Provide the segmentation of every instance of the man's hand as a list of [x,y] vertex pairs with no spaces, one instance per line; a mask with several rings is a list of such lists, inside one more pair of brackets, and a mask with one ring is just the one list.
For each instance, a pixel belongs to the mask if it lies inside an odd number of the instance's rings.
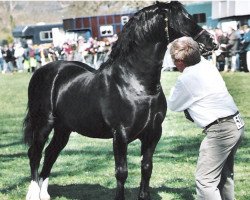
[[192,122],[194,122],[194,121],[190,115],[188,111],[189,110],[184,110],[184,114],[186,118]]

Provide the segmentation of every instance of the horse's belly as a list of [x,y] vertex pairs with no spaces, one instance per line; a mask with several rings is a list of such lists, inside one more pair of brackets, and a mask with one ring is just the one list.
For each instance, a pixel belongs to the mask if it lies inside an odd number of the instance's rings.
[[107,139],[113,138],[112,134],[109,132],[100,131],[100,132],[83,131],[82,131],[75,131],[78,133],[84,136],[92,138]]
[[112,133],[108,127],[104,122],[103,120],[95,119],[90,117],[86,117],[84,118],[80,118],[72,120],[66,120],[65,122],[69,128],[73,131],[85,136],[93,138],[113,138]]
[[105,139],[112,138],[113,136],[111,131],[106,127],[102,124],[96,124],[93,126],[89,126],[89,124],[84,125],[83,123],[78,129],[74,130],[75,131],[80,134],[87,137]]

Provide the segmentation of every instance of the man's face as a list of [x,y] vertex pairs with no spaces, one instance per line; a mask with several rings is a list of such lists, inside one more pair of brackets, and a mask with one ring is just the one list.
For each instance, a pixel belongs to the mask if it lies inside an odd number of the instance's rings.
[[185,66],[182,60],[175,60],[174,63],[175,65],[179,72],[180,70],[181,74],[184,70],[185,68]]

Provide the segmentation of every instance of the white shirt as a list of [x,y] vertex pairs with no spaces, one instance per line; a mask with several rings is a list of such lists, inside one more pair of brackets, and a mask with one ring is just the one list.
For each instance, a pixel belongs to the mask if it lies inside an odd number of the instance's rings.
[[171,43],[170,43],[167,48],[167,51],[165,53],[162,66],[163,69],[172,68],[172,69],[176,67],[175,66],[171,57],[170,50]]
[[200,62],[193,66],[186,67],[181,75],[179,76],[175,85],[171,90],[170,95],[167,102],[170,110],[175,111],[183,111],[187,109],[190,115],[196,124],[201,127],[204,127],[216,120],[216,119],[224,117],[235,114],[238,109],[232,97],[229,93],[227,89],[224,81],[216,67],[212,65],[206,60],[203,57]]

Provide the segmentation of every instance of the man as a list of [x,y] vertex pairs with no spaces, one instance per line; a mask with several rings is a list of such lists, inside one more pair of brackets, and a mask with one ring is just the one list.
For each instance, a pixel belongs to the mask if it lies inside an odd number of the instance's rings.
[[170,52],[172,60],[177,68],[182,74],[179,76],[175,85],[172,89],[168,101],[168,107],[173,111],[184,111],[189,114],[190,119],[199,126],[203,128],[206,135],[200,146],[196,172],[196,186],[197,198],[201,200],[219,200],[223,199],[234,200],[234,185],[233,174],[234,156],[244,133],[244,123],[239,114],[238,109],[233,99],[229,93],[221,76],[216,67],[212,65],[200,55],[199,46],[191,37],[183,37],[173,41],[170,47]]
[[244,32],[242,44],[244,45],[244,51],[246,51],[246,62],[248,71],[250,72],[250,27],[247,25],[245,25],[244,28]]
[[[231,66],[231,72],[239,71],[240,66],[239,55],[240,49],[239,51],[240,39],[240,34],[235,30],[231,27],[229,27],[227,33],[228,31],[228,39],[229,39],[227,44],[225,45],[221,45],[221,47],[226,48],[226,49],[229,53],[229,58]],[[227,67],[225,67],[224,71],[228,71]]]

